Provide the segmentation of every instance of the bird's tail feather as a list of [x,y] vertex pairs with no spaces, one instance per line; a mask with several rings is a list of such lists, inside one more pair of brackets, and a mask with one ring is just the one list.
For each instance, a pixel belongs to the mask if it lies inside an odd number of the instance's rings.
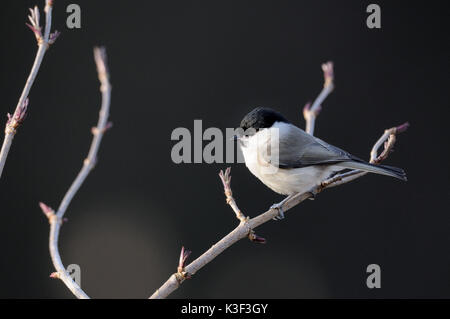
[[369,163],[353,161],[344,161],[335,165],[345,168],[352,169],[356,169],[372,173],[380,174],[389,176],[400,179],[406,181],[407,179],[406,174],[404,170],[400,168],[384,165],[374,165]]

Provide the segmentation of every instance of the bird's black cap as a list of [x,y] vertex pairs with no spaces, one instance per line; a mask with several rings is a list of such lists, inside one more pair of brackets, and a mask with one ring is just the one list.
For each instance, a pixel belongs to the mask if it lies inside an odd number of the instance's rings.
[[254,109],[243,118],[240,124],[240,127],[245,130],[252,128],[258,130],[264,128],[269,128],[276,122],[282,122],[289,123],[285,117],[279,113],[269,108],[258,107]]

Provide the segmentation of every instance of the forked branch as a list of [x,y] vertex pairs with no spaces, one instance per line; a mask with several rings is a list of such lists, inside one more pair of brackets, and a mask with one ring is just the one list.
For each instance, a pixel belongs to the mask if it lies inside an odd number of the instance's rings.
[[[265,242],[265,240],[254,233],[255,228],[271,220],[279,214],[279,210],[272,208],[265,212],[253,218],[246,217],[238,207],[235,200],[232,195],[230,168],[227,168],[226,172],[220,171],[219,175],[223,183],[226,200],[236,215],[240,222],[238,226],[199,257],[184,268],[181,276],[179,270],[168,279],[150,298],[155,299],[166,298],[182,284],[186,279],[191,278],[194,274],[213,260],[225,250],[238,241],[246,237],[255,242]],[[324,181],[307,192],[297,194],[284,203],[281,208],[283,212],[285,212],[325,189],[349,182],[366,174],[366,173],[356,170],[336,175]],[[321,104],[333,89],[333,64],[329,62],[322,65],[325,81],[324,88],[315,101],[312,106],[308,105],[304,108],[304,116],[306,120],[306,131],[313,136],[315,120],[321,109]],[[395,143],[397,134],[404,132],[410,124],[406,123],[399,126],[386,130],[380,138],[374,145],[371,151],[371,163],[378,164],[387,158]],[[384,145],[382,152],[378,156],[379,150],[382,145]]]

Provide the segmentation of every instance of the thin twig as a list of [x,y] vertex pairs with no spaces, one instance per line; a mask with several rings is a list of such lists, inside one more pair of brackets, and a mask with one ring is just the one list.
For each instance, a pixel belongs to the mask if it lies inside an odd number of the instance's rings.
[[59,34],[58,30],[52,34],[50,33],[51,27],[53,0],[46,0],[46,4],[44,9],[46,17],[46,22],[44,34],[42,36],[40,23],[39,21],[40,17],[38,8],[30,9],[31,14],[29,17],[31,24],[27,24],[36,36],[38,48],[33,65],[13,115],[8,114],[8,120],[5,129],[5,135],[0,154],[0,179],[2,174],[9,151],[13,140],[18,128],[23,122],[26,116],[28,101],[28,96],[32,86],[36,77],[45,54],[50,45],[54,43]]
[[[408,122],[404,123],[404,124],[385,130],[384,134],[380,137],[374,145],[370,153],[370,158],[369,162],[373,164],[379,164],[386,159],[393,149],[396,139],[397,134],[401,133],[407,130],[409,126]],[[349,182],[368,174],[368,172],[357,170],[352,170],[347,172],[336,175],[332,178],[334,180],[331,182],[329,181],[328,187],[333,187],[341,185]],[[378,150],[384,143],[384,148],[382,152],[378,156]]]
[[227,168],[225,172],[221,170],[219,174],[219,176],[223,184],[224,188],[224,192],[226,197],[226,201],[228,205],[232,208],[236,215],[236,218],[241,222],[245,222],[248,218],[241,212],[236,203],[232,195],[231,184],[231,178],[230,171],[231,173],[231,168]]
[[310,134],[314,136],[315,121],[321,110],[321,106],[323,102],[329,94],[333,91],[334,87],[334,77],[333,62],[328,62],[321,65],[324,75],[324,86],[322,90],[312,105],[308,102],[303,109],[303,115],[306,122],[306,126],[305,131]]
[[50,227],[49,247],[52,261],[56,270],[52,277],[61,279],[77,298],[85,299],[89,298],[83,290],[74,282],[62,263],[58,248],[58,241],[59,233],[63,218],[68,206],[82,184],[90,172],[94,167],[96,160],[99,147],[103,136],[105,132],[110,126],[108,120],[110,103],[111,87],[109,80],[109,75],[106,63],[106,54],[104,48],[94,48],[94,55],[99,79],[101,84],[100,89],[102,96],[102,102],[98,122],[96,127],[92,129],[93,138],[87,158],[85,159],[81,170],[65,195],[56,213],[46,205],[41,203],[41,208],[49,219]]
[[[234,198],[232,195],[231,184],[231,169],[229,166],[224,173],[221,169],[219,176],[223,184],[227,203],[232,209],[235,213],[237,218],[240,222],[245,224],[249,219],[249,217],[245,216],[238,207]],[[257,235],[252,229],[249,229],[248,237],[252,242],[264,244],[266,243],[266,239]]]

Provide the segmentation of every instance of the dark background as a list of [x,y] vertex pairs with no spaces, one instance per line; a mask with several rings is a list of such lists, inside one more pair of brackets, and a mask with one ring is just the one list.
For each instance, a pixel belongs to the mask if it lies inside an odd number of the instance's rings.
[[[202,119],[204,127],[236,127],[244,115],[255,106],[274,107],[303,128],[301,112],[304,103],[315,98],[322,87],[321,63],[331,59],[335,63],[336,89],[326,101],[316,125],[316,135],[364,159],[384,129],[410,120],[411,129],[399,137],[395,151],[386,163],[404,168],[408,173],[408,183],[381,176],[367,176],[355,182],[328,191],[290,211],[284,221],[266,223],[256,232],[269,240],[265,246],[243,240],[223,253],[171,296],[179,298],[409,298],[450,297],[449,207],[448,88],[449,62],[447,17],[444,2],[376,1],[382,9],[382,30],[370,30],[365,25],[367,1],[77,1],[82,10],[82,27],[78,31],[65,28],[66,7],[71,1],[55,1],[53,26],[63,34],[48,52],[30,94],[29,114],[14,141],[0,184],[0,298],[73,298],[62,282],[48,278],[53,269],[48,251],[48,223],[37,205],[40,200],[56,208],[81,166],[91,140],[90,128],[97,122],[100,99],[92,49],[95,44],[107,45],[113,87],[111,113],[114,128],[105,135],[97,166],[70,205],[60,238],[60,248],[64,264],[76,263],[82,267],[81,286],[92,298],[144,298],[152,294],[175,270],[181,245],[193,250],[192,261],[238,224],[231,209],[226,205],[217,172],[228,164],[174,164],[171,160],[171,131],[178,126],[193,129],[193,119]],[[14,109],[30,69],[37,48],[33,34],[25,25],[28,7],[38,4],[42,10],[44,1],[9,1],[3,4],[0,19],[2,40],[0,89],[2,122]],[[242,164],[232,164],[233,190],[239,206],[250,216],[257,215],[282,198],[261,184]],[[381,265],[381,289],[366,288],[366,266],[373,263]]]

